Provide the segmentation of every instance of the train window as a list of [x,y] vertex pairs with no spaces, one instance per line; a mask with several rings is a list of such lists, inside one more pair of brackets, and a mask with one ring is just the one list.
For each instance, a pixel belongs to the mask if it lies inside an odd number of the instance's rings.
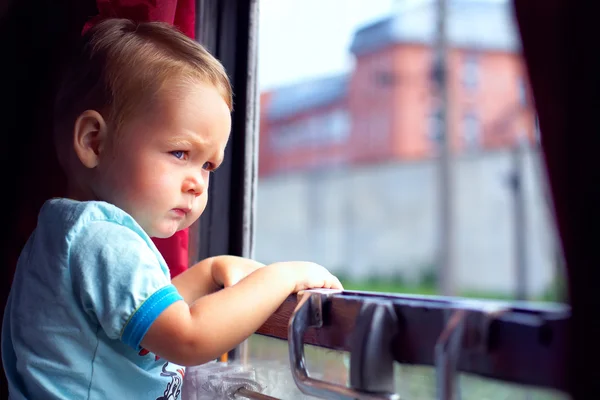
[[[259,33],[260,132],[255,257],[266,262],[288,259],[308,259],[321,263],[340,276],[347,287],[356,290],[449,295],[490,298],[562,301],[562,260],[536,132],[535,113],[530,102],[522,101],[528,85],[518,34],[509,1],[448,0],[446,39],[447,97],[443,105],[433,72],[437,36],[435,1],[377,1],[327,2],[287,0],[261,0]],[[448,137],[450,160],[441,158],[442,137]],[[465,90],[465,77],[477,76],[477,90]],[[438,120],[439,108],[445,109],[446,121]],[[470,157],[471,149],[477,147],[477,157]],[[451,173],[439,174],[441,168],[451,169]]]
[[[539,143],[534,108],[521,100],[528,84],[516,26],[509,1],[447,0],[444,75],[435,69],[439,39],[437,2],[432,0],[392,1],[260,0],[259,41],[260,127],[254,256],[265,263],[299,258],[319,262],[340,277],[349,293],[333,298],[333,328],[307,343],[306,358],[315,375],[340,384],[348,384],[349,364],[348,342],[342,340],[354,330],[345,325],[368,296],[388,296],[397,311],[414,305],[413,300],[425,301],[423,318],[413,315],[412,325],[431,314],[424,296],[456,296],[481,311],[489,305],[476,299],[505,301],[526,300],[538,304],[565,302],[563,266]],[[467,370],[456,380],[463,399],[523,398],[564,399],[562,383],[551,383],[562,353],[554,347],[549,369],[526,377],[501,366]],[[435,314],[442,318],[415,328],[413,340],[423,340],[424,352],[406,350],[405,343],[395,342],[395,391],[406,398],[434,399],[439,388],[431,353],[447,314]],[[288,366],[287,320],[292,309],[284,307],[247,343],[246,356],[256,365],[276,362]],[[499,331],[509,335],[530,335],[503,328],[513,317],[507,317]],[[278,380],[296,391],[290,374]],[[447,307],[464,307],[450,302]],[[446,80],[441,91],[440,77]]]

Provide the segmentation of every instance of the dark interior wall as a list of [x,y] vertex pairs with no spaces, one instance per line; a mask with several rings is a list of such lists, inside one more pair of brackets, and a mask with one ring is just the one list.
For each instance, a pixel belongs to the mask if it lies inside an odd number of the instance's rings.
[[[50,109],[55,73],[59,68],[62,57],[72,41],[77,38],[86,19],[95,12],[95,2],[88,0],[30,0],[12,2],[0,18],[0,60],[2,81],[1,90],[3,100],[0,104],[0,181],[4,212],[2,219],[0,261],[1,274],[0,285],[0,306],[3,312],[17,258],[21,249],[35,225],[39,208],[47,198],[61,194],[64,186],[64,178],[58,167],[50,142]],[[0,398],[7,398],[4,372],[0,371]]]

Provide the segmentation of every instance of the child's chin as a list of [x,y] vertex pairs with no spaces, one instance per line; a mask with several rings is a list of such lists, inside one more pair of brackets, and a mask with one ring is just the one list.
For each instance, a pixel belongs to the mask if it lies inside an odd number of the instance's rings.
[[155,229],[149,236],[154,237],[152,238],[166,239],[174,235],[179,229]]
[[164,239],[168,238],[172,236],[177,232],[182,230],[188,228],[190,224],[186,223],[186,221],[179,221],[179,223],[174,223],[174,221],[168,221],[163,224],[156,224],[150,228],[151,233],[147,231],[151,237],[156,238]]

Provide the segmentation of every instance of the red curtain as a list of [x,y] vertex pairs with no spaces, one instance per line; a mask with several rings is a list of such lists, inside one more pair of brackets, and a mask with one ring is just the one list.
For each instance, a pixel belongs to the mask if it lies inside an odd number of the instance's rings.
[[87,27],[104,18],[126,18],[138,21],[159,21],[168,23],[175,26],[188,36],[195,39],[195,0],[96,0],[96,2],[99,14],[90,20],[86,26]]
[[154,242],[166,261],[169,267],[171,273],[171,277],[174,277],[188,268],[188,253],[189,233],[187,227],[186,229],[178,232],[168,239],[153,239]]
[[[195,0],[96,0],[99,14],[90,20],[85,26],[84,30],[100,20],[107,18],[126,18],[138,21],[159,21],[168,23],[176,27],[189,37],[195,38]],[[188,268],[188,254],[189,232],[187,228],[166,239],[152,239],[166,261],[173,277],[184,271]]]

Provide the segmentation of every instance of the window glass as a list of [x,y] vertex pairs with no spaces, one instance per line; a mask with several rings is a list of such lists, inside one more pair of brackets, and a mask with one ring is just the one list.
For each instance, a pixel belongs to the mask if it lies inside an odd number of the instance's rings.
[[[565,283],[562,259],[540,146],[533,101],[523,101],[530,90],[517,27],[509,0],[448,0],[446,40],[446,95],[442,97],[434,69],[438,37],[435,0],[260,0],[259,42],[260,128],[255,257],[265,263],[299,259],[319,262],[340,277],[347,289],[396,293],[433,294],[534,301],[564,301]],[[460,379],[463,399],[559,399],[556,394],[465,375]],[[435,398],[433,367],[398,366],[398,390],[408,398]],[[255,335],[251,340],[251,359],[287,361],[287,343]],[[346,377],[344,354],[315,348],[314,372],[331,362],[334,380]],[[272,355],[278,345],[282,353]]]
[[[259,71],[261,97],[259,169],[255,256],[266,263],[297,258],[319,262],[341,277],[347,288],[400,293],[444,294],[490,298],[563,301],[564,275],[539,140],[534,108],[525,99],[529,84],[510,1],[448,0],[446,37],[447,99],[445,103],[434,78],[437,2],[429,0],[330,0],[260,0]],[[450,151],[447,162],[441,157],[445,137]],[[439,110],[445,110],[446,120],[439,120]]]

